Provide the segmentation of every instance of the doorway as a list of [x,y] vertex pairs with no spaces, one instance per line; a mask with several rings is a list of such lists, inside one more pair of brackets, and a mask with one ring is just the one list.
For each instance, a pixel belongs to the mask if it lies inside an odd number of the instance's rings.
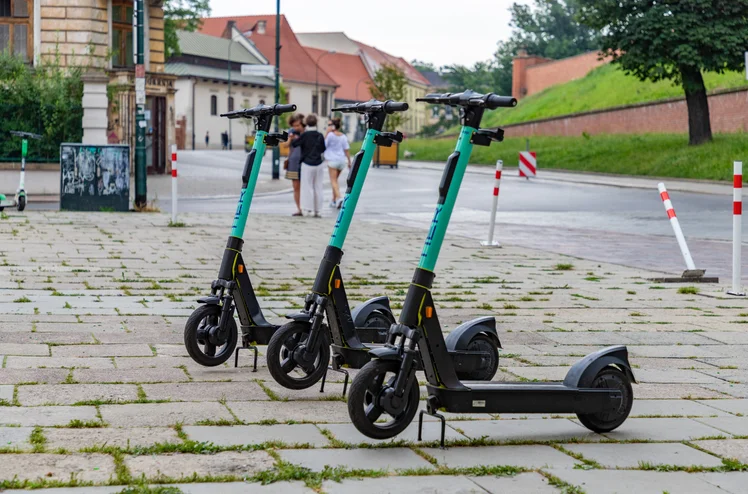
[[165,174],[166,168],[166,98],[162,96],[149,96],[146,100],[145,114],[146,120],[146,161],[148,174]]

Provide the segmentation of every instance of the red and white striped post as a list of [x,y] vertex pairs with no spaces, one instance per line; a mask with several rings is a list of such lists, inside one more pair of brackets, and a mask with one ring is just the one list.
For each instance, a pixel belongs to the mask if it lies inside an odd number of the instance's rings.
[[687,270],[695,272],[696,268],[687,245],[669,196],[664,183],[659,183],[658,188],[666,211],[671,223],[678,243],[687,267]]
[[495,181],[493,192],[493,204],[491,214],[488,237],[488,240],[481,242],[481,245],[486,246],[493,246],[497,247],[501,245],[494,240],[494,234],[496,215],[498,204],[501,177],[503,166],[503,160],[498,160],[496,164]]
[[741,264],[742,222],[742,184],[743,180],[742,171],[743,163],[736,161],[734,164],[734,179],[733,202],[733,269],[732,290],[727,293],[736,296],[746,296],[741,287],[741,282],[742,268]]
[[178,177],[177,168],[177,147],[174,143],[171,147],[172,173],[172,223],[177,223],[177,175]]

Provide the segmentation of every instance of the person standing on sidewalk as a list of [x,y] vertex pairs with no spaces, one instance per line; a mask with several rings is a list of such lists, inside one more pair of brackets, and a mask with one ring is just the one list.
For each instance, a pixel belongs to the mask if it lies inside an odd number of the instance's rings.
[[351,160],[349,152],[349,145],[347,137],[341,130],[341,118],[334,118],[330,121],[325,137],[325,144],[326,148],[325,153],[332,189],[332,200],[329,207],[338,208],[342,206],[342,197],[339,187],[339,178],[346,164],[349,169],[351,168]]
[[[285,164],[286,171],[285,178],[292,181],[293,191],[293,195],[297,210],[292,216],[303,216],[300,201],[300,178],[301,156],[301,148],[292,146],[289,151],[289,155]],[[289,138],[292,144],[295,140],[299,139],[304,130],[304,115],[299,112],[289,117],[288,123],[291,128],[289,134]]]
[[300,200],[302,209],[313,213],[315,217],[320,217],[323,200],[323,191],[324,167],[320,166],[323,161],[323,154],[325,150],[325,141],[323,135],[316,130],[317,118],[314,114],[306,117],[305,123],[307,128],[300,137],[291,143],[291,147],[297,147],[301,149],[301,183]]
[[206,149],[209,148],[209,131],[206,131],[205,137],[205,141]]

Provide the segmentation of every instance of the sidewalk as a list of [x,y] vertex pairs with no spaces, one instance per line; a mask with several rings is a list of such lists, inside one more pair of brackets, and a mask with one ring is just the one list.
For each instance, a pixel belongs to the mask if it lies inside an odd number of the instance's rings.
[[[549,170],[540,168],[538,172],[538,177],[531,180],[550,182],[568,182],[585,184],[602,185],[626,188],[657,189],[658,182],[664,182],[669,190],[674,191],[721,195],[732,195],[732,183],[702,180],[689,180],[683,179],[617,175],[596,173],[583,173],[559,170]],[[401,160],[398,166],[424,169],[443,170],[445,163]],[[468,172],[493,176],[496,168],[486,165],[468,165]],[[505,163],[502,178],[512,177],[519,179],[517,165]]]
[[[275,383],[265,365],[262,346],[258,373],[250,372],[251,358],[244,353],[238,369],[228,364],[212,368],[200,367],[185,354],[182,328],[199,295],[207,293],[218,268],[233,215],[183,214],[184,228],[167,228],[168,214],[9,212],[0,222],[0,339],[3,358],[0,376],[0,481],[4,488],[70,487],[42,492],[94,494],[119,492],[131,483],[176,483],[184,493],[400,493],[662,493],[739,494],[748,483],[748,335],[748,305],[745,299],[726,298],[723,287],[700,287],[713,293],[678,292],[678,288],[651,284],[646,271],[515,247],[481,248],[472,240],[450,235],[444,243],[433,290],[441,323],[448,330],[476,315],[494,315],[503,350],[496,381],[560,381],[578,357],[611,344],[627,344],[636,383],[631,417],[613,433],[596,434],[581,426],[573,414],[446,414],[448,450],[438,449],[438,422],[426,421],[423,441],[417,441],[417,420],[393,442],[373,441],[359,434],[350,421],[339,375],[331,374],[326,389],[288,390]],[[297,309],[311,285],[334,218],[302,219],[251,214],[247,228],[258,233],[243,249],[266,318],[281,323],[285,313]],[[364,222],[352,225],[343,264],[350,296],[357,301],[385,293],[400,308],[423,242],[423,230]]]

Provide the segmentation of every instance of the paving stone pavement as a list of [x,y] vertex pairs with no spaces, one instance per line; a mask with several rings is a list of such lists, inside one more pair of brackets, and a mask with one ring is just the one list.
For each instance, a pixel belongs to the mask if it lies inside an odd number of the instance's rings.
[[[509,246],[498,249],[482,248],[473,240],[449,236],[437,268],[434,296],[446,331],[477,315],[494,315],[504,349],[497,380],[561,380],[578,357],[610,344],[627,344],[637,380],[632,416],[616,431],[598,435],[581,426],[573,415],[536,414],[447,414],[448,450],[434,448],[439,423],[426,421],[421,444],[412,425],[394,441],[372,441],[359,434],[349,422],[340,376],[332,375],[323,394],[317,387],[295,393],[276,384],[267,371],[262,346],[258,372],[251,372],[249,354],[242,354],[239,369],[231,363],[204,369],[188,357],[182,342],[183,324],[216,275],[231,218],[206,215],[182,217],[186,228],[167,228],[168,217],[160,214],[50,213],[3,214],[0,226],[0,489],[43,488],[40,492],[120,493],[126,483],[173,482],[184,493],[377,492],[520,492],[524,493],[597,492],[746,492],[748,460],[748,301],[725,296],[725,286],[700,287],[698,292],[648,282],[649,272]],[[299,305],[311,284],[333,220],[298,220],[269,216],[250,216],[244,249],[253,282],[268,320],[278,321]],[[380,294],[389,294],[396,313],[401,305],[425,232],[363,221],[352,225],[342,266],[352,304]]]

